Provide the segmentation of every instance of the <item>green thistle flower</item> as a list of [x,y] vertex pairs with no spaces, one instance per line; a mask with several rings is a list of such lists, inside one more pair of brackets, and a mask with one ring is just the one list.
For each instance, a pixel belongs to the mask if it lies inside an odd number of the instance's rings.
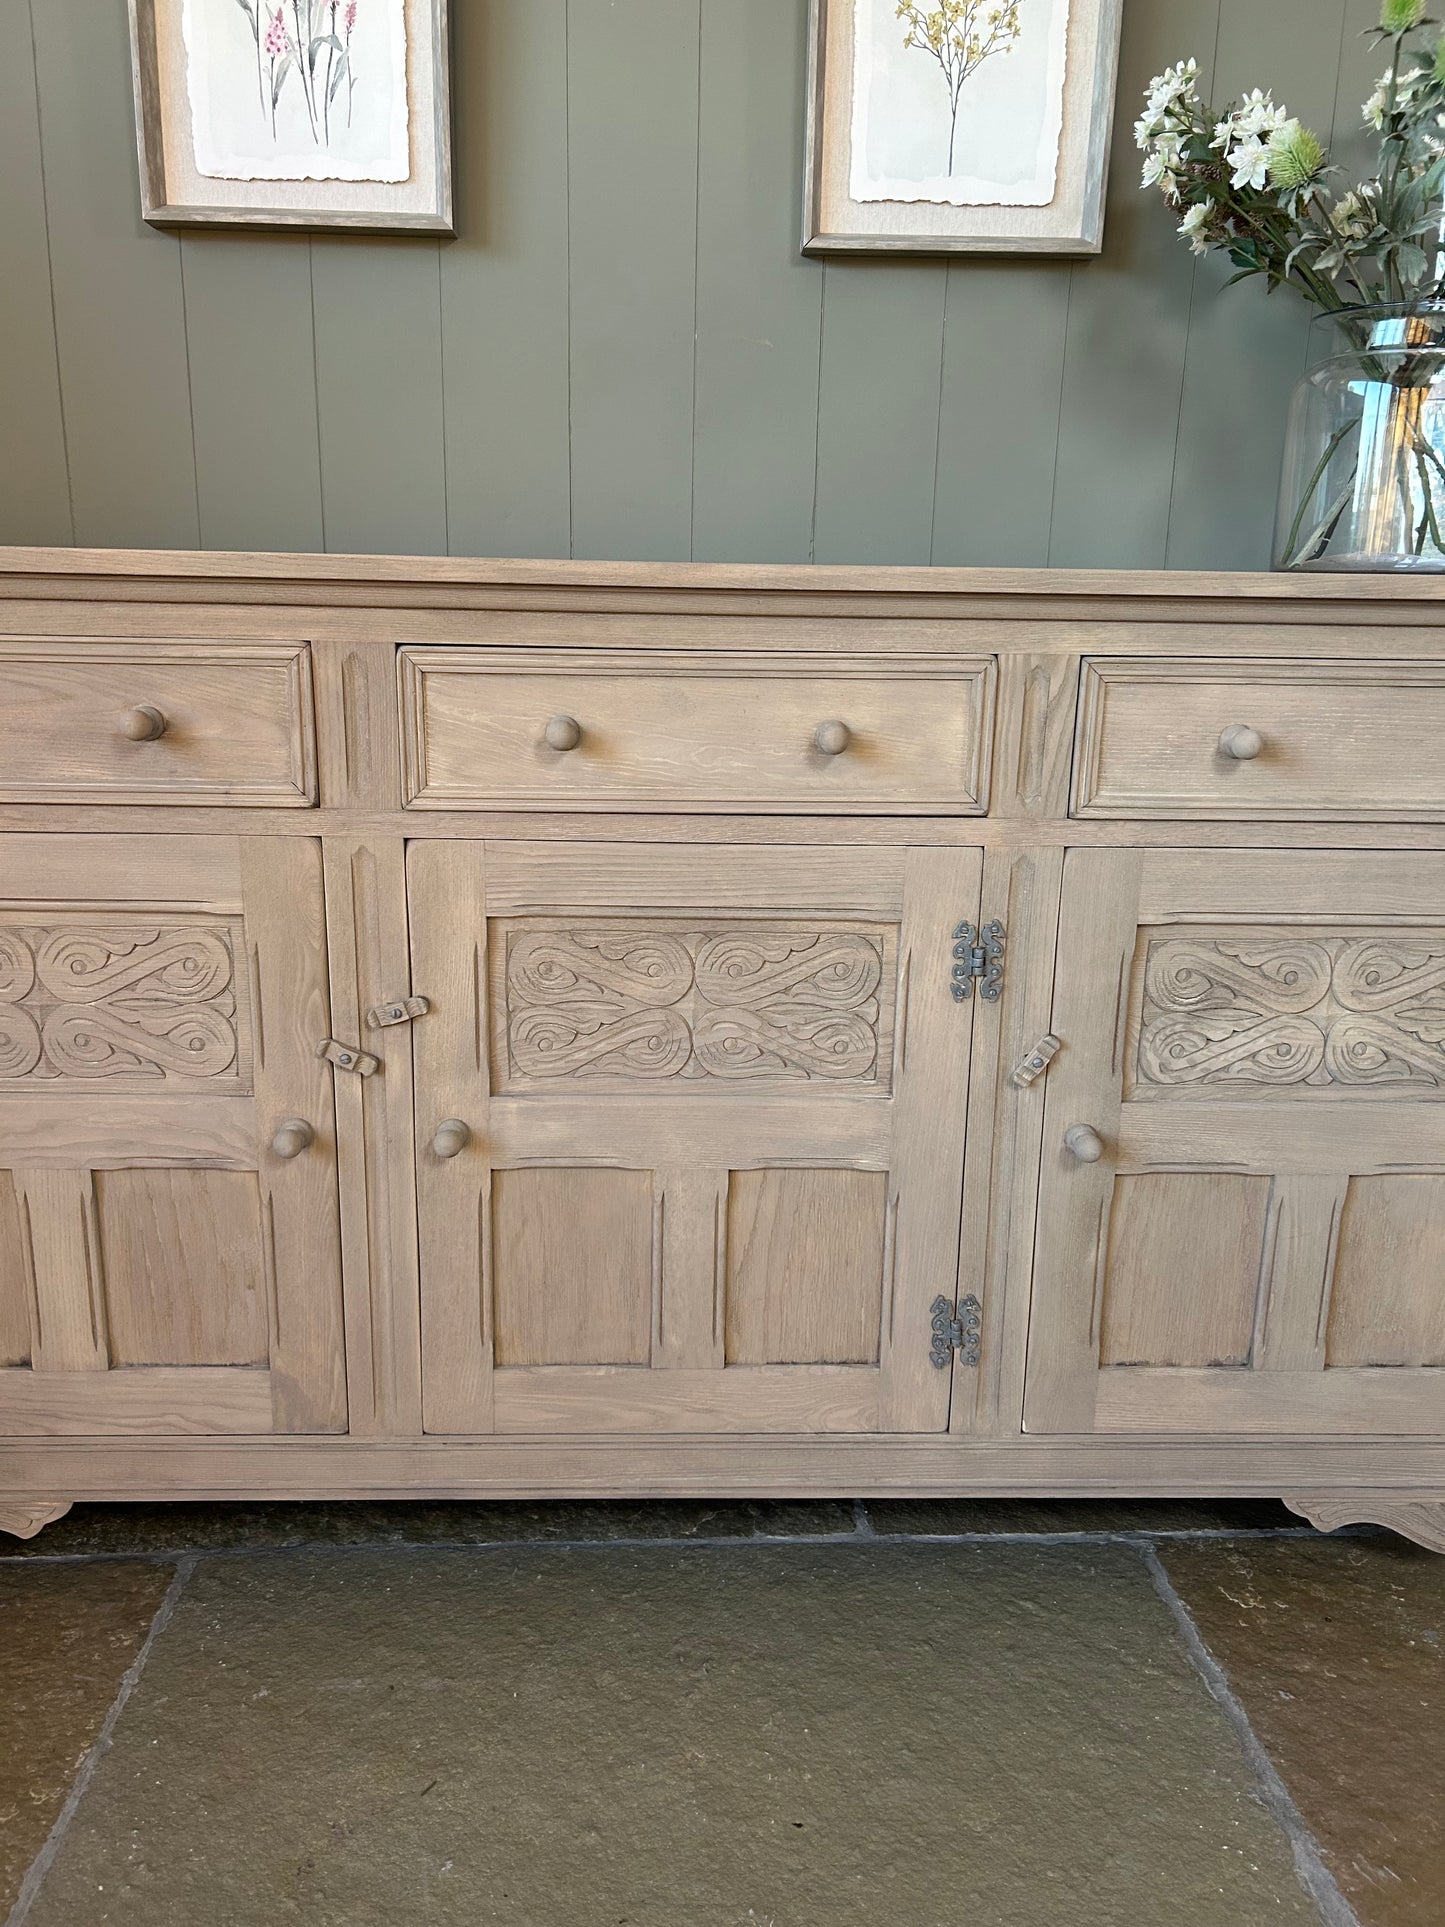
[[1400,35],[1409,32],[1419,26],[1425,12],[1425,0],[1383,0],[1381,16],[1381,27],[1387,34]]
[[1297,191],[1306,187],[1320,175],[1325,157],[1322,144],[1312,131],[1293,118],[1271,133],[1268,142],[1268,175],[1273,186],[1283,192]]

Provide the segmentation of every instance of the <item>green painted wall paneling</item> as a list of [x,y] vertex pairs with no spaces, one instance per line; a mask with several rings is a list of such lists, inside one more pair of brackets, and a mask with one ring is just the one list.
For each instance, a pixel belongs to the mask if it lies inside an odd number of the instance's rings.
[[0,0],[0,542],[716,560],[1264,567],[1288,390],[1310,353],[1304,304],[1248,286],[1220,293],[1226,270],[1187,254],[1157,200],[1140,193],[1132,129],[1141,88],[1168,61],[1194,54],[1220,96],[1262,83],[1360,160],[1359,108],[1378,61],[1365,38],[1377,0],[1127,0],[1105,253],[1099,261],[800,258],[799,250],[807,0],[453,0],[458,239],[155,232],[139,219],[125,0]]

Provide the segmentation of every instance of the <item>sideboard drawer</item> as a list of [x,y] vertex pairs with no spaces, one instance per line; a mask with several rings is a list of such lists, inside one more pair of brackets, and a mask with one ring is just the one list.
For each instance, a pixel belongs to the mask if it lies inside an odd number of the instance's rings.
[[995,674],[993,658],[898,658],[662,653],[643,662],[574,651],[417,647],[401,651],[405,800],[409,807],[444,809],[502,805],[617,810],[697,811],[718,808],[880,813],[925,810],[977,815],[986,812]]
[[316,802],[316,752],[309,648],[292,643],[16,641],[0,643],[0,799],[15,802],[110,802],[306,806]]
[[1445,662],[1248,660],[1139,658],[1084,660],[1074,777],[1073,815],[1096,818],[1230,818],[1336,820],[1442,819],[1445,812]]

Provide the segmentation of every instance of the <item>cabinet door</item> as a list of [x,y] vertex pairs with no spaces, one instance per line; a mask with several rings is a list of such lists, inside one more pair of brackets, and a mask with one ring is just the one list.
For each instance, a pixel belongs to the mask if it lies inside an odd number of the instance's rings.
[[[314,1055],[328,1028],[320,844],[307,838],[0,836],[0,1435],[327,1432],[344,1430],[338,1224],[331,1070]],[[283,1157],[271,1145],[288,1119],[305,1126],[282,1140]]]
[[[973,1000],[955,1003],[948,985],[953,928],[978,914],[982,862],[978,851],[431,842],[411,846],[408,870],[416,987],[433,1000],[416,1031],[425,1426],[432,1432],[919,1431],[946,1427],[951,1373],[931,1363],[931,1301],[954,1290]],[[448,1118],[468,1127],[447,1137],[435,1134]]]
[[1445,856],[1272,852],[1072,851],[1067,858],[1053,1019],[1063,1045],[1048,1082],[1026,1416],[1036,1432],[1443,1434],[1445,1422]]

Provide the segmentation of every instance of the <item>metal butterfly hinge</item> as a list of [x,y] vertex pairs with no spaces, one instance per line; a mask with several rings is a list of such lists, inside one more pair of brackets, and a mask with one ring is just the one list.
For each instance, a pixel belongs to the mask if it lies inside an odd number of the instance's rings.
[[959,924],[953,934],[951,989],[954,1000],[961,1003],[971,996],[974,984],[978,982],[980,999],[993,1003],[1001,997],[1006,932],[1002,923],[995,919],[980,932],[973,924],[965,921]]

